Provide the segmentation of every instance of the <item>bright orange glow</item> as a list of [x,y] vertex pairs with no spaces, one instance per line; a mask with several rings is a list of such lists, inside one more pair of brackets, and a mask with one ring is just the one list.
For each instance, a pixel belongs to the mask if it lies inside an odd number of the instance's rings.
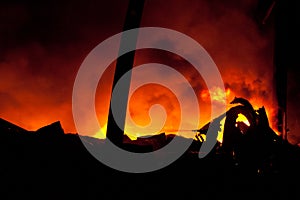
[[271,110],[266,110],[266,113],[269,120],[269,125],[272,130],[276,133],[276,135],[280,136],[282,134],[278,131],[277,124],[277,120],[274,120],[277,118],[275,117],[276,115],[275,109],[269,109]]
[[246,124],[248,126],[250,126],[250,124],[247,118],[242,114],[238,114],[238,119],[237,117],[236,122],[242,122]]
[[[107,128],[107,124],[106,124],[100,128],[102,129],[98,131],[92,136],[99,139],[104,139],[106,138]],[[132,140],[136,140],[138,135],[137,136],[135,135],[129,134],[131,133],[126,132],[126,131],[125,129],[125,134]]]
[[[191,37],[205,48],[216,64],[224,81],[225,95],[220,88],[210,88],[210,94],[202,76],[186,61],[171,53],[148,50],[144,52],[136,51],[135,66],[147,63],[161,63],[172,67],[184,76],[195,91],[199,102],[199,108],[185,105],[191,113],[200,108],[200,120],[196,122],[191,120],[190,126],[194,129],[200,128],[217,116],[211,116],[211,99],[215,104],[227,103],[228,109],[233,106],[228,103],[236,96],[248,99],[256,109],[265,106],[271,128],[278,134],[276,122],[276,113],[277,105],[273,98],[273,54],[273,38],[272,31],[263,33],[248,13],[253,9],[249,0],[238,4],[228,4],[221,1],[212,4],[208,1],[175,1],[165,0],[158,5],[154,2],[149,1],[145,7],[142,20],[141,27],[156,26],[177,30]],[[76,133],[72,112],[72,89],[77,72],[83,60],[94,47],[110,36],[122,30],[127,5],[123,1],[122,5],[117,3],[111,10],[120,10],[118,6],[122,7],[123,14],[113,14],[101,25],[88,23],[83,27],[73,27],[70,31],[64,23],[59,26],[66,28],[66,33],[77,31],[73,37],[65,36],[59,39],[60,34],[51,34],[51,36],[28,37],[29,41],[22,42],[15,48],[4,49],[0,62],[0,96],[0,103],[1,117],[29,130],[34,130],[58,120],[60,121],[66,133]],[[144,126],[150,122],[149,110],[152,105],[159,104],[165,108],[167,116],[164,126],[156,130],[149,130],[149,134],[176,131],[179,127],[181,112],[177,97],[165,87],[161,87],[157,85],[149,85],[142,87],[135,92],[129,101],[129,113],[137,125]],[[101,138],[105,138],[106,128],[115,62],[105,71],[99,82],[95,102],[95,107],[99,123],[103,130],[84,134]],[[14,31],[27,27],[25,19],[18,24],[2,28],[10,33],[11,37],[15,37]],[[132,138],[142,135],[137,131],[127,131],[133,127],[127,127],[124,132]],[[162,38],[162,44],[177,46],[166,38]],[[186,137],[193,138],[193,134],[187,131],[181,134]],[[184,50],[191,56],[195,53],[191,47]],[[50,42],[37,40],[40,38],[51,38]],[[145,75],[150,77],[160,75],[153,72]],[[218,141],[222,141],[222,130],[218,135]],[[47,31],[37,31],[38,34],[47,34]],[[181,89],[181,95],[186,98],[184,89]],[[6,43],[14,45],[17,41],[8,41]],[[155,113],[154,117],[160,117],[162,113]],[[86,16],[82,15],[82,21],[86,21]],[[178,81],[170,78],[169,83]],[[165,12],[172,18],[165,17]],[[54,41],[66,41],[57,43]],[[166,73],[164,77],[170,77]]]
[[214,102],[222,103],[226,103],[226,100],[229,96],[231,92],[229,88],[225,90],[225,93],[223,92],[221,88],[215,87],[211,89],[209,93],[209,90],[203,90],[201,93],[201,98],[206,101],[210,101],[210,100]]
[[101,129],[94,134],[93,137],[100,139],[105,139],[106,137],[107,128],[107,124],[106,124],[102,127],[101,128]]
[[220,122],[220,131],[218,131],[217,140],[218,142],[222,143],[223,142],[223,138],[224,128],[226,117],[224,117]]
[[[268,99],[264,99],[259,97],[253,97],[255,96],[248,98],[249,102],[252,104],[253,108],[257,110],[263,106],[265,107],[265,110],[269,121],[269,125],[272,129],[277,135],[281,135],[280,134],[277,128],[277,122],[276,113],[277,115],[276,109],[277,105],[275,100],[272,98]],[[236,93],[231,90],[228,94],[227,96],[227,100],[228,104],[231,100],[233,100],[235,96],[239,97],[238,93]],[[236,105],[228,105],[228,108],[235,106]],[[251,85],[249,85],[249,87],[254,87]],[[247,125],[246,122],[245,124]],[[243,121],[242,119],[241,121]]]

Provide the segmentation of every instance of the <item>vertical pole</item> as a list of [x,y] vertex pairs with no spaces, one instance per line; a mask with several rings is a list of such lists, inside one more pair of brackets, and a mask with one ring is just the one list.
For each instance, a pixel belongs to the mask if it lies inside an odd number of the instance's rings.
[[277,122],[278,127],[278,131],[282,134],[282,138],[286,140],[287,138],[287,98],[287,77],[288,57],[287,52],[289,52],[288,41],[289,41],[288,34],[288,20],[285,15],[286,9],[286,4],[282,1],[277,1],[275,20],[275,44],[274,61],[274,65],[275,69],[274,74],[276,92],[276,96],[278,105],[277,114],[278,124]]
[[[115,121],[113,116],[111,106],[111,102],[110,104],[107,127],[107,138],[117,146],[121,146],[123,141],[124,130],[126,117],[126,107],[124,112],[120,112],[118,117],[123,121],[120,128]],[[139,28],[141,19],[145,0],[130,0],[123,29],[125,31],[130,29]],[[118,57],[116,64],[115,72],[114,77],[112,89],[112,92],[116,84],[124,74],[132,69],[134,61],[135,51],[132,51],[122,56]],[[126,38],[121,37],[120,50],[125,48],[127,44],[135,48],[137,40],[137,34],[135,38],[131,38],[130,41],[127,41]],[[130,79],[127,79],[122,88],[124,89],[123,94],[127,94],[123,97],[122,97],[125,102],[128,102],[128,95],[130,87]],[[131,73],[130,76],[131,78]]]

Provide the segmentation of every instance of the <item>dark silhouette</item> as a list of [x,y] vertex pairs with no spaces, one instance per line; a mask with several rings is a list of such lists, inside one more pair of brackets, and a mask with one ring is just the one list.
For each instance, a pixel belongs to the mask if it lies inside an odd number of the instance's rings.
[[[119,110],[118,114],[121,121],[121,129],[115,122],[111,107],[111,104],[110,106],[108,119],[107,130],[107,138],[116,145],[121,146],[123,142],[124,130],[125,125],[126,111],[127,106],[128,96],[130,85],[130,79],[125,83],[123,83],[122,88],[123,92],[122,99],[124,105],[122,110]],[[130,0],[124,25],[123,31],[125,31],[139,27],[142,16],[143,9],[145,0]],[[112,88],[113,90],[117,83],[124,74],[130,71],[133,67],[134,61],[135,51],[131,51],[123,55],[120,55],[117,60]],[[136,33],[135,38],[130,39],[121,37],[120,52],[126,47],[130,46],[135,50],[138,35]],[[131,72],[130,75],[131,78]]]
[[64,131],[59,121],[58,121],[56,122],[55,122],[51,124],[41,128],[36,131],[36,133],[40,135],[44,135],[49,137],[53,137],[53,134],[57,134],[55,135],[60,136],[64,134]]
[[[12,197],[24,198],[36,196],[43,199],[65,198],[78,199],[94,199],[108,196],[112,198],[121,197],[130,197],[135,196],[153,198],[160,196],[165,198],[176,197],[184,194],[188,198],[199,198],[199,193],[194,190],[200,191],[202,198],[213,198],[237,195],[261,195],[261,191],[267,198],[278,197],[286,198],[286,193],[292,194],[299,185],[300,150],[298,146],[292,145],[275,134],[269,126],[265,110],[263,107],[257,110],[254,116],[251,107],[240,104],[228,111],[226,115],[223,143],[217,143],[212,151],[203,159],[198,158],[199,150],[203,141],[195,139],[189,149],[176,161],[165,168],[150,173],[140,174],[132,174],[117,171],[106,166],[99,162],[86,150],[77,134],[64,134],[59,121],[34,131],[27,131],[4,120],[0,119],[0,149],[1,197]],[[145,138],[139,138],[134,141],[125,136],[123,148],[134,152],[148,152],[158,149],[169,143],[175,135],[162,134]],[[247,116],[251,125],[243,129],[237,125],[235,119],[240,112]],[[104,145],[106,141],[86,136],[81,136],[88,144],[95,147]],[[195,134],[205,134],[209,125],[220,126],[220,121],[225,115],[222,115],[201,129]]]

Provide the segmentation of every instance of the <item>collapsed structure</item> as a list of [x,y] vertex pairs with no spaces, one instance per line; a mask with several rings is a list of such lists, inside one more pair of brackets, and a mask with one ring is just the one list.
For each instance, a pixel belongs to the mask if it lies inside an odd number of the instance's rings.
[[[249,101],[243,98],[236,98],[230,104],[236,104],[236,106],[231,108],[225,113],[208,124],[201,129],[197,131],[196,138],[202,137],[200,135],[206,134],[209,126],[219,126],[223,135],[223,141],[216,144],[216,151],[226,158],[232,160],[235,165],[243,165],[244,168],[256,169],[258,171],[269,171],[274,169],[274,165],[280,144],[286,142],[270,128],[268,118],[264,107],[255,110]],[[244,115],[250,123],[246,124],[243,122],[238,122],[237,119],[240,114]],[[222,128],[221,120],[225,118],[225,121]],[[197,140],[201,142],[201,138]]]

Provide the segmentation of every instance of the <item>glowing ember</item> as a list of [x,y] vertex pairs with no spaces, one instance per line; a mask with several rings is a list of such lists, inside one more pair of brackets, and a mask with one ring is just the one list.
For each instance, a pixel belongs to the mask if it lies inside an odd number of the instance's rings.
[[[238,119],[237,117],[236,122],[242,122],[248,126],[250,126],[250,124],[247,118],[242,114],[238,114]],[[236,125],[237,127],[237,124]]]

